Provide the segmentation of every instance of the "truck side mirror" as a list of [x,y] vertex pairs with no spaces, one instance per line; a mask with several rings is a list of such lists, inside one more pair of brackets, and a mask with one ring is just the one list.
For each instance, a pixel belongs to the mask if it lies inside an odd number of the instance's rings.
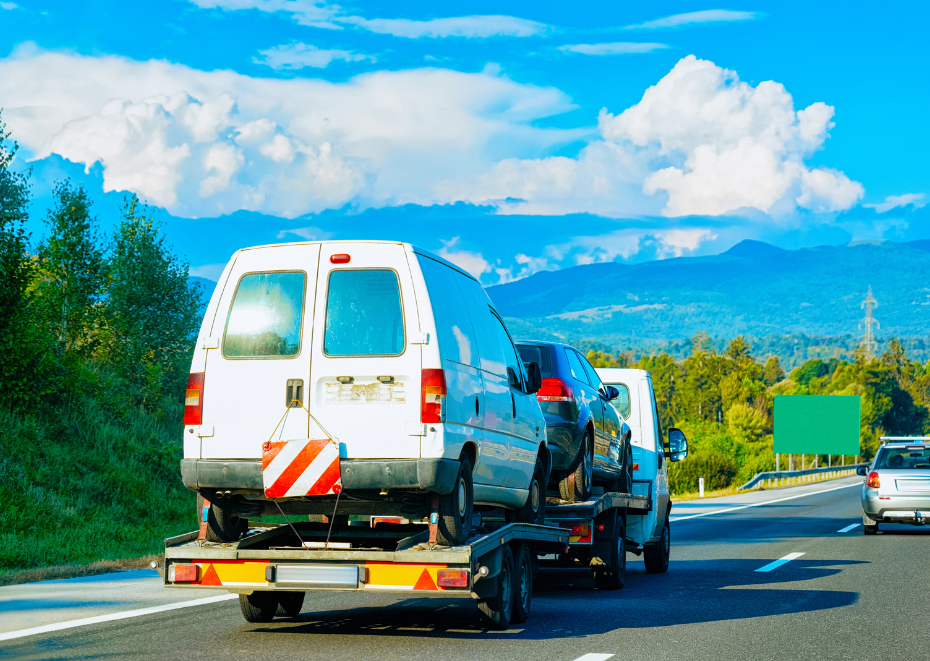
[[541,387],[542,381],[541,371],[538,362],[532,361],[526,364],[527,372],[527,390],[528,394],[535,394]]
[[615,399],[620,395],[619,390],[615,387],[611,385],[605,385],[604,387],[608,401],[611,401]]
[[866,476],[868,472],[868,466],[859,466],[856,470],[857,475],[862,476]]
[[671,462],[679,462],[686,458],[688,454],[688,444],[685,435],[680,429],[674,428],[670,428],[668,433],[669,442],[668,449],[665,454]]

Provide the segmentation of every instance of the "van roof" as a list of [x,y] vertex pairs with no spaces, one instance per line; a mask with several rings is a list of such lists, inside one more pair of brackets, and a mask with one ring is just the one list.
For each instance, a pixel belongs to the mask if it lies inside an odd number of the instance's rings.
[[375,240],[325,240],[323,241],[315,241],[285,242],[252,246],[239,249],[234,254],[245,251],[297,245],[309,245],[318,244],[323,245],[346,244],[375,244],[400,245],[407,249],[441,263],[480,283],[480,281],[471,274],[459,266],[430,251],[423,249],[409,243],[397,241]]
[[606,380],[614,378],[625,378],[630,379],[636,377],[648,376],[649,374],[647,370],[635,368],[595,368],[602,380]]

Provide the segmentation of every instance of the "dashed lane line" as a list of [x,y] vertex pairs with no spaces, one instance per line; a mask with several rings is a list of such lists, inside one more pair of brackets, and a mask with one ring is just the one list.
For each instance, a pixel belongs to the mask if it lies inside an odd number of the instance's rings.
[[224,594],[218,596],[173,603],[158,606],[126,611],[62,622],[9,632],[0,633],[0,641],[9,640],[106,622],[119,620],[179,609],[225,601],[238,598],[238,594]]
[[839,533],[844,533],[849,532],[862,525],[861,523],[856,523],[849,525],[837,531]]
[[769,572],[787,563],[804,555],[804,552],[795,552],[787,555],[760,568],[755,570],[755,572]]
[[791,496],[744,505],[727,508],[714,511],[679,517],[669,517],[671,522],[681,521],[691,519],[719,514],[723,514],[739,510],[767,505],[824,493],[851,487],[861,487],[860,482],[836,487]]
[[609,654],[589,653],[575,660],[576,661],[606,661],[611,658],[615,656],[614,654]]

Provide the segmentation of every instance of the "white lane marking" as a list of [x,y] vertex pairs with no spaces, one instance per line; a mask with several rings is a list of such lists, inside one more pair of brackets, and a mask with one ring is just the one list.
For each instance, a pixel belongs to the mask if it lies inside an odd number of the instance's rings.
[[220,602],[237,598],[238,594],[225,594],[217,596],[168,604],[157,606],[68,621],[46,625],[4,633],[0,633],[0,641],[8,640],[73,628],[112,621],[130,618],[172,610]]
[[802,552],[794,552],[796,553],[791,553],[778,560],[772,562],[754,571],[757,572],[769,572],[785,564],[790,561],[798,558],[806,554]]
[[606,661],[611,658],[615,656],[614,654],[609,654],[589,653],[575,660],[576,661]]
[[845,533],[850,531],[862,525],[861,523],[856,523],[847,526],[837,531],[839,533]]
[[776,503],[828,492],[840,489],[852,487],[861,487],[861,482],[848,485],[844,485],[828,489],[820,490],[762,502],[739,506],[686,516],[670,518],[671,522],[679,521],[707,516],[724,513]]

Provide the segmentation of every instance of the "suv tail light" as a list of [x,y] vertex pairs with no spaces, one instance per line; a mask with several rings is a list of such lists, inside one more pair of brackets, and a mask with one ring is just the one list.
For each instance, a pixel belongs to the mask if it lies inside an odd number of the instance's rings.
[[442,422],[446,392],[446,384],[443,369],[423,369],[421,377],[421,389],[422,393],[421,408],[421,423],[438,423]]
[[573,393],[571,388],[563,381],[557,378],[547,378],[542,380],[542,384],[537,394],[537,401],[558,402],[569,402],[573,401]]
[[198,425],[202,424],[203,393],[205,373],[191,373],[188,380],[185,398],[184,421],[184,425]]
[[867,486],[871,488],[879,488],[880,486],[879,474],[874,471],[869,474],[867,481]]

